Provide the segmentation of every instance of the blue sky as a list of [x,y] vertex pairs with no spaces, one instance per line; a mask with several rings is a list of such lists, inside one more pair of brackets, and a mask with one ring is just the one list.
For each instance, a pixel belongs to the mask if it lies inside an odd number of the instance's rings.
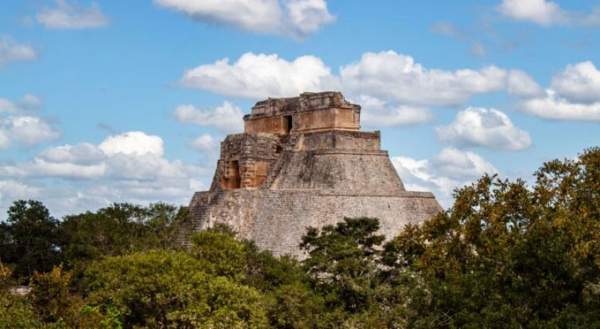
[[600,1],[495,0],[485,1],[379,1],[375,3],[356,0],[109,0],[93,2],[85,0],[7,0],[0,5],[0,212],[18,198],[42,199],[57,216],[123,201],[144,203],[162,201],[186,205],[193,192],[209,186],[218,152],[218,143],[226,134],[240,130],[242,113],[247,113],[254,102],[267,97],[294,96],[303,91],[341,90],[348,99],[363,105],[363,129],[382,130],[383,143],[408,188],[433,191],[444,206],[450,204],[452,188],[468,183],[488,171],[510,178],[527,178],[545,160],[575,156],[587,147],[597,146],[600,139]]

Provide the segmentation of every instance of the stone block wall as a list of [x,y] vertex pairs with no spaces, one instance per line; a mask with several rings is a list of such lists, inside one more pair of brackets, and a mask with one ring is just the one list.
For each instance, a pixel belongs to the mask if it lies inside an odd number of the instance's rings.
[[[399,233],[407,223],[416,224],[436,214],[441,208],[431,193],[405,192],[391,196],[373,196],[361,195],[316,193],[310,190],[282,191],[260,190],[237,190],[217,193],[196,193],[191,210],[194,219],[192,231],[206,229],[218,223],[224,223],[230,226],[243,238],[255,241],[259,248],[273,251],[277,255],[290,254],[301,258],[305,256],[298,248],[302,237],[308,227],[321,227],[334,224],[346,217],[374,217],[380,219],[381,227],[380,233],[391,239]],[[211,202],[211,207],[204,206]]]
[[385,151],[360,152],[350,150],[346,151],[340,150],[322,150],[318,151],[301,151],[293,152],[289,155],[290,159],[283,164],[277,176],[269,188],[281,190],[307,189],[324,190],[331,192],[348,193],[360,195],[392,195],[404,191],[403,185]]
[[380,134],[378,131],[374,132],[348,131],[324,131],[326,132],[307,133],[299,135],[296,145],[296,150],[308,151],[323,150],[327,149],[346,150],[379,151],[380,149]]

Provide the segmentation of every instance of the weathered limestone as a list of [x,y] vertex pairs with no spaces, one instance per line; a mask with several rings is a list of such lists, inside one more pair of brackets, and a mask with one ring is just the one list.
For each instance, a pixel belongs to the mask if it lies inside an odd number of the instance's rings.
[[181,238],[186,239],[189,233],[211,227],[220,222],[235,228],[241,238],[254,240],[260,248],[271,250],[277,255],[288,254],[303,256],[298,248],[301,237],[309,226],[320,227],[340,221],[345,217],[374,216],[381,220],[382,232],[389,238],[395,236],[407,223],[418,223],[439,212],[441,208],[431,193],[406,191],[391,162],[386,151],[380,150],[380,132],[360,132],[360,106],[348,103],[339,92],[303,93],[299,97],[267,100],[259,102],[253,107],[251,114],[245,116],[245,133],[230,135],[221,143],[221,153],[210,190],[196,193],[190,204],[191,218]]

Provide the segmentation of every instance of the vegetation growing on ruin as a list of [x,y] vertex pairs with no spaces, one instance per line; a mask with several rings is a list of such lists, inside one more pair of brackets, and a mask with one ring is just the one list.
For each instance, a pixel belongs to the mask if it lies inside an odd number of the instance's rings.
[[[235,233],[223,226],[194,235],[191,248],[180,250],[175,242],[178,223],[185,219],[187,210],[162,204],[146,207],[118,204],[93,212],[66,217],[61,221],[52,218],[43,204],[35,201],[18,201],[9,210],[7,219],[0,228],[0,328],[596,328],[600,325],[600,148],[586,150],[575,160],[557,160],[546,163],[534,174],[535,181],[531,187],[521,180],[511,181],[487,176],[456,191],[453,207],[419,226],[409,226],[394,239],[385,243],[377,233],[379,222],[371,218],[355,218],[318,230],[309,228],[300,246],[308,255],[303,262],[287,257],[278,258],[257,249],[252,242],[235,240]],[[32,291],[22,296],[13,291],[18,284],[28,284]]]

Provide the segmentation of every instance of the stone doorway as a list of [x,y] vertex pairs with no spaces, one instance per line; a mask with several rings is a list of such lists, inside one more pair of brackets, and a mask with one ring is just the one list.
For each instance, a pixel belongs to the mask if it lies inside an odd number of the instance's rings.
[[288,134],[289,134],[293,127],[293,116],[289,115],[288,116],[284,116],[284,125],[285,133]]

